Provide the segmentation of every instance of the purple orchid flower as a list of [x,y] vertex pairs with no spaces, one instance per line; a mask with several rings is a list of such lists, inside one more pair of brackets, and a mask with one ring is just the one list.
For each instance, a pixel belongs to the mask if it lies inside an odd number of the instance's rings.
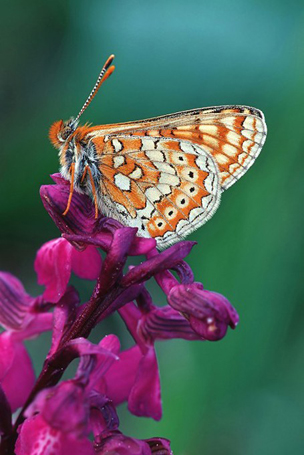
[[39,447],[39,454],[51,453],[51,449],[57,454],[71,453],[76,454],[94,453],[93,445],[87,436],[94,430],[99,432],[117,429],[119,421],[114,407],[108,398],[95,392],[93,388],[95,382],[110,366],[117,358],[115,351],[119,350],[119,340],[114,336],[107,336],[96,346],[84,339],[73,340],[70,344],[70,348],[74,350],[76,355],[80,355],[80,362],[74,379],[64,381],[56,386],[42,390],[27,409],[25,422],[19,428],[19,435],[16,446],[16,455],[23,455],[34,452],[35,448]]
[[[0,348],[1,352],[0,361],[0,384],[13,412],[23,405],[33,386],[35,381],[35,375],[30,357],[23,343],[24,340],[36,337],[43,332],[52,329],[52,314],[43,312],[42,299],[32,297],[26,292],[20,281],[11,274],[0,272],[0,324],[8,329],[0,334]],[[22,387],[19,387],[19,379],[21,375],[23,379]]]
[[[237,312],[226,298],[220,294],[211,291],[205,290],[201,283],[194,282],[194,278],[191,270],[185,262],[181,262],[175,270],[179,275],[181,283],[167,270],[155,276],[156,281],[167,296],[168,303],[188,320],[193,330],[201,337],[206,340],[215,341],[222,339],[225,335],[229,325],[233,330],[237,326],[239,319]],[[149,252],[149,256],[155,256],[155,252]]]
[[59,238],[46,243],[38,250],[34,266],[38,277],[38,283],[46,287],[43,296],[46,301],[53,303],[57,303],[65,292],[67,288],[72,271],[81,278],[89,280],[96,280],[99,274],[101,268],[102,260],[96,248],[91,246],[84,251],[77,251],[68,241],[63,238]]
[[[161,438],[138,440],[120,433],[116,406],[126,401],[131,414],[159,419],[162,415],[161,392],[158,364],[154,347],[156,342],[179,338],[186,340],[217,341],[225,335],[228,327],[235,328],[238,321],[238,314],[224,296],[204,289],[202,283],[195,283],[191,269],[184,260],[194,246],[194,242],[182,241],[159,253],[154,240],[137,237],[135,228],[126,227],[114,220],[100,215],[96,219],[93,204],[86,195],[75,192],[68,213],[63,215],[69,194],[69,184],[58,174],[53,176],[55,184],[41,187],[41,198],[46,209],[62,233],[61,238],[49,241],[39,249],[35,262],[38,281],[45,288],[42,296],[34,297],[27,294],[19,280],[8,273],[0,273],[0,324],[7,330],[0,335],[2,354],[0,361],[0,433],[2,437],[0,448],[7,454],[25,455],[31,453],[38,455],[72,453],[76,455],[116,453],[122,455],[172,455],[169,441]],[[134,340],[134,345],[126,350],[121,350],[118,338],[113,335],[106,336],[97,346],[86,340],[92,329],[115,311],[120,314]],[[23,344],[24,339],[34,338],[46,330],[52,330],[52,342],[41,372],[36,382],[30,358]],[[82,304],[77,291],[69,284],[72,272],[82,279],[96,281],[91,298]],[[144,284],[153,277],[167,297],[168,305],[160,307],[155,304]],[[61,381],[62,374],[74,358],[81,359],[76,374],[73,378]],[[125,271],[125,264],[129,257],[146,255],[145,260]],[[11,415],[19,407],[23,408],[12,427]],[[18,395],[17,381],[22,373],[23,387]],[[93,443],[89,438],[90,434],[95,438]]]

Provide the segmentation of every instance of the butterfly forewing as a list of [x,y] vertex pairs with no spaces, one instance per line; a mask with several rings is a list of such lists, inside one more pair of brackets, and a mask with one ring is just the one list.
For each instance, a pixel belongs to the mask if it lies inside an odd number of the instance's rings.
[[[101,184],[101,192],[103,196],[101,204],[101,210],[128,225],[137,227],[140,235],[155,238],[159,247],[163,248],[182,238],[206,222],[218,207],[221,193],[218,167],[213,157],[199,145],[187,140],[167,137],[135,137],[131,135],[119,135],[105,137],[103,152],[100,157],[99,167],[102,175]],[[98,146],[96,138],[92,141]]]
[[205,151],[213,156],[218,166],[220,175],[220,181],[222,189],[227,189],[245,173],[254,162],[261,150],[266,138],[267,131],[263,113],[257,109],[245,106],[219,106],[192,110],[140,121],[106,126],[93,129],[92,136],[108,134],[113,135],[123,133],[137,136],[166,137],[184,139],[200,145]]

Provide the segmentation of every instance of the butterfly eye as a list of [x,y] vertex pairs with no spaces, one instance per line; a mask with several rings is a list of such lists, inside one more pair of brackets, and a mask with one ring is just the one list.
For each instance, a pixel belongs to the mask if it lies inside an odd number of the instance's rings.
[[73,131],[73,130],[70,126],[66,126],[63,130],[61,134],[62,139],[65,140],[70,136]]

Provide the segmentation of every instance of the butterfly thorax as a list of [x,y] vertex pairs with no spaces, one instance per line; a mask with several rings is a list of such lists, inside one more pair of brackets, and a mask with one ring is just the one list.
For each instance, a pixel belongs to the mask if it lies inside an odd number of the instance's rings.
[[49,135],[51,142],[59,151],[59,158],[61,166],[60,171],[63,177],[67,180],[71,181],[72,170],[73,168],[73,178],[74,188],[82,192],[92,195],[92,178],[97,188],[101,177],[99,166],[99,158],[93,143],[89,137],[90,127],[86,125],[78,127],[77,122],[72,118],[65,122],[61,120],[54,123],[51,127]]

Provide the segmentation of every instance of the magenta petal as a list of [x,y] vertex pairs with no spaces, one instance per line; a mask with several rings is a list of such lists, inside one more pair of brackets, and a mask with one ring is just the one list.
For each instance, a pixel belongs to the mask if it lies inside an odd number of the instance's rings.
[[125,401],[127,401],[132,387],[134,383],[139,363],[143,356],[143,355],[137,344],[131,348],[120,353],[119,360],[112,364],[112,365],[102,378],[103,379],[95,384],[95,389],[106,395],[117,405]]
[[38,250],[34,266],[38,277],[38,283],[45,286],[44,299],[52,303],[57,303],[64,294],[66,290],[71,274],[71,256],[73,247],[68,242],[68,241],[62,238],[57,238],[59,239],[52,240],[46,243]]
[[[113,236],[113,240],[109,251],[103,263],[101,274],[103,277],[102,283],[101,281],[99,292],[105,292],[114,285],[118,278],[122,275],[122,271],[128,256],[128,253],[132,243],[136,235],[137,229],[130,227],[123,227],[115,230]],[[122,281],[120,284],[123,286]]]
[[70,187],[70,182],[68,180],[64,179],[60,173],[55,173],[51,175],[50,176],[55,183],[59,185],[63,185],[68,187],[69,189]]
[[[63,213],[66,208],[69,195],[69,183],[67,186],[67,182],[56,176],[52,178],[58,182],[56,185],[45,185],[40,188],[40,195],[44,206],[61,232],[65,234],[73,234],[90,236],[97,227],[99,220],[103,218],[101,214],[97,220],[95,218],[94,207],[89,197],[75,191],[72,198],[70,209],[64,217]],[[78,243],[76,242],[78,249],[83,250],[87,246],[82,242]]]
[[170,271],[166,270],[164,270],[164,271],[156,275],[155,274],[155,279],[165,294],[168,295],[171,289],[175,286],[179,284],[178,280],[176,279]]
[[66,290],[71,274],[72,269],[79,277],[86,279],[97,279],[100,271],[102,261],[98,251],[93,247],[89,247],[84,251],[77,251],[64,237],[46,242],[38,251],[35,262],[35,267],[38,277],[38,283],[45,286],[44,299],[49,302],[56,303],[62,298]]
[[66,330],[74,322],[77,312],[77,306],[79,303],[79,296],[76,290],[71,286],[69,286],[65,294],[55,307],[53,315],[54,316],[54,320],[52,338],[52,345],[50,350],[48,354],[48,357],[54,354],[58,347],[63,335],[64,335]]
[[144,262],[139,265],[134,267],[126,274],[122,280],[122,286],[129,286],[133,284],[142,282],[147,280],[156,274],[173,267],[186,257],[190,253],[192,248],[197,242],[185,241],[181,241],[170,247],[160,253],[156,255],[152,254],[150,258]]
[[27,417],[32,417],[36,412],[40,412],[44,420],[53,428],[65,433],[69,433],[77,437],[81,437],[86,435],[90,432],[89,423],[89,405],[84,387],[80,386],[73,380],[67,380],[54,387],[42,390],[27,409],[26,414]]
[[129,254],[132,256],[138,255],[142,255],[146,254],[152,250],[156,248],[156,243],[155,239],[151,238],[136,237],[133,242],[130,249]]
[[114,335],[109,335],[104,337],[98,345],[98,347],[104,355],[98,355],[95,362],[94,368],[90,376],[90,380],[88,388],[92,388],[95,387],[95,383],[103,376],[112,365],[118,362],[119,358],[118,356],[120,348],[120,343],[118,337]]
[[213,318],[207,318],[207,320],[201,320],[190,315],[189,320],[191,326],[196,333],[200,335],[207,340],[212,341],[218,341],[222,339],[227,333],[228,325],[222,322],[217,321]]
[[[0,359],[0,382],[3,390],[10,404],[13,413],[14,411],[23,405],[33,386],[35,381],[35,376],[31,360],[23,344],[19,341],[15,341],[9,332],[5,332],[0,335],[0,350],[1,354]],[[22,378],[22,383],[20,383],[20,378]]]
[[103,432],[102,434],[95,438],[94,446],[97,453],[101,455],[151,455],[152,453],[149,446],[145,441],[139,440],[125,436],[120,431],[116,430],[116,431]]
[[135,415],[140,416],[151,417],[156,420],[160,420],[162,415],[162,411],[160,389],[160,383],[158,367],[154,347],[151,346],[140,362],[136,376],[135,382],[131,390],[128,401],[128,409]]
[[76,438],[69,434],[64,433],[59,430],[55,430],[45,422],[41,415],[35,415],[24,422],[18,429],[19,434],[16,445],[15,452],[16,455],[93,455],[95,454],[92,443],[86,438]]
[[140,344],[141,340],[137,337],[137,329],[139,324],[142,317],[142,314],[138,307],[132,302],[126,304],[121,308],[119,309],[119,313],[126,325],[133,338],[137,341],[136,342]]
[[119,426],[119,420],[113,401],[103,394],[101,394],[95,390],[93,390],[88,394],[88,398],[90,406],[90,425],[94,436],[97,436],[104,431],[109,430],[116,430]]
[[203,339],[192,328],[188,320],[187,320],[178,312],[169,306],[168,305],[160,308],[155,307],[150,312],[143,314],[138,326],[138,331],[147,343],[150,343],[155,340],[162,340],[180,338],[188,340],[196,340]]
[[204,290],[202,283],[191,283],[187,285],[179,284],[171,289],[168,296],[168,302],[174,309],[182,313],[189,321],[192,327],[199,335],[208,340],[213,341],[219,340],[225,336],[228,326],[234,329],[237,324],[239,319],[236,311],[225,297],[220,294],[210,291]]
[[[85,356],[99,354],[103,356],[108,356],[114,360],[118,357],[114,353],[103,347],[102,341],[97,345],[92,343],[85,338],[79,337],[80,338],[73,339],[65,345],[76,351],[78,356]],[[115,335],[110,335],[107,337],[112,337],[118,340]],[[115,349],[112,350],[115,351]]]
[[[117,355],[109,350],[104,348],[101,344],[97,345],[90,342],[87,339],[79,337],[81,338],[74,339],[68,342],[64,348],[62,348],[62,355],[65,355],[69,353],[74,357],[80,357],[80,361],[75,378],[78,383],[82,383],[86,387],[90,381],[90,388],[98,378],[104,374],[107,369],[118,359]],[[113,334],[110,337],[116,338]]]
[[72,269],[74,273],[82,279],[93,280],[97,279],[99,275],[102,263],[101,257],[96,248],[92,246],[88,246],[85,251],[79,251],[74,248],[73,247],[71,260],[72,262]]
[[99,346],[103,347],[102,348],[107,350],[117,355],[119,354],[120,346],[120,342],[118,337],[114,335],[111,334],[106,336],[99,342]]
[[19,331],[12,334],[12,337],[16,340],[22,341],[22,340],[34,338],[43,332],[47,331],[52,330],[53,324],[53,313],[39,313],[34,315],[33,319],[27,324],[25,328]]
[[33,317],[29,315],[29,306],[35,300],[27,294],[19,280],[11,274],[3,272],[0,272],[0,324],[7,329],[20,330],[27,321]]
[[95,237],[87,234],[85,235],[67,234],[63,234],[64,239],[65,238],[80,251],[84,248],[85,245],[89,245],[101,248],[103,251],[108,252],[110,248],[113,238],[112,233],[104,232],[100,233],[97,233]]

